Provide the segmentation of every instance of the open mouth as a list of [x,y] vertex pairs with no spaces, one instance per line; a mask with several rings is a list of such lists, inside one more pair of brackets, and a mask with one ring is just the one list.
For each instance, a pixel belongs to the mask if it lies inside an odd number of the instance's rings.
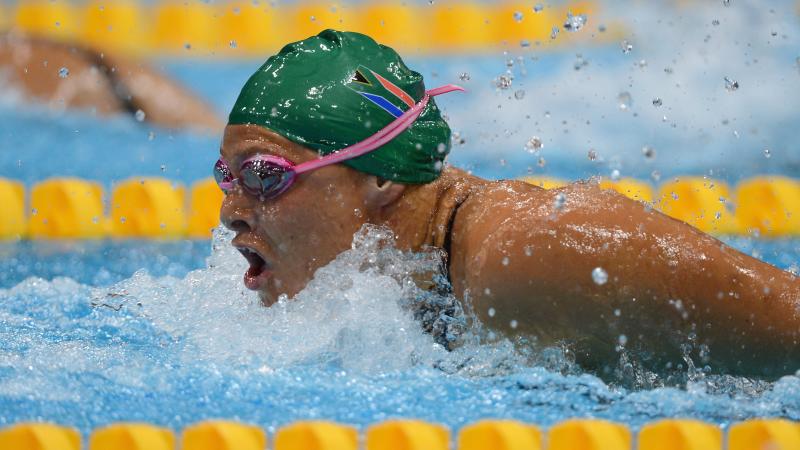
[[269,265],[263,257],[256,251],[247,247],[237,247],[237,249],[245,258],[249,264],[249,268],[245,273],[243,279],[245,286],[249,289],[254,290],[258,290],[264,287],[264,284],[271,273],[269,270]]

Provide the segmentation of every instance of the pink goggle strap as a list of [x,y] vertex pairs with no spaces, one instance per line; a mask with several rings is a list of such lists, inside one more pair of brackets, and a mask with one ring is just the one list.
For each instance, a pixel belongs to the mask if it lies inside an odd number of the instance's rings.
[[465,91],[461,86],[450,84],[426,91],[422,100],[413,106],[389,124],[371,136],[357,143],[315,160],[302,163],[294,167],[296,173],[302,173],[358,157],[376,149],[387,143],[412,125],[422,112],[431,97],[454,91]]

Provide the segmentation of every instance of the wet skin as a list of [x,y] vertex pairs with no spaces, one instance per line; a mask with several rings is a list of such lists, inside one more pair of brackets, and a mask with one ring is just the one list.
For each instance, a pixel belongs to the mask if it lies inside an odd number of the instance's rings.
[[[276,199],[262,200],[238,188],[226,195],[221,212],[222,223],[237,233],[232,244],[242,249],[252,264],[245,284],[258,291],[265,305],[272,305],[280,294],[296,295],[312,277],[314,272],[350,247],[353,234],[365,223],[386,225],[394,231],[398,248],[416,250],[429,246],[449,249],[449,277],[457,298],[469,299],[482,323],[506,333],[533,336],[540,345],[569,344],[581,365],[601,371],[618,361],[620,334],[625,336],[627,350],[647,352],[647,365],[655,369],[683,362],[681,346],[690,342],[692,359],[719,372],[774,377],[800,369],[800,278],[737,251],[686,224],[653,210],[648,206],[587,182],[550,190],[515,181],[488,182],[448,166],[435,182],[422,185],[405,185],[384,181],[339,164],[301,175],[290,189]],[[274,154],[298,163],[318,157],[315,153],[259,126],[229,125],[225,130],[221,151],[236,177],[242,160],[255,154]],[[592,279],[592,270],[601,266],[608,274],[608,282],[599,285]],[[566,198],[562,206],[556,206],[559,192]]]
[[[141,63],[121,56],[93,50],[76,44],[62,43],[10,33],[0,35],[0,86],[5,89],[12,89],[57,109],[73,108],[94,110],[99,116],[120,113],[132,114],[141,109],[145,114],[144,120],[167,128],[189,128],[210,133],[218,133],[223,124],[210,107],[177,83]],[[63,77],[58,73],[62,67],[68,69],[68,75]]]

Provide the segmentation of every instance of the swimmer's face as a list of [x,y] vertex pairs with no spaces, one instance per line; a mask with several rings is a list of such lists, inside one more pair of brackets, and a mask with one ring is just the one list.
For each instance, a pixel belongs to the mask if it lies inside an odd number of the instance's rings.
[[[349,248],[354,234],[369,218],[365,211],[365,175],[341,164],[334,164],[299,176],[288,190],[277,197],[264,200],[237,186],[226,195],[221,208],[221,222],[237,234],[232,243],[251,264],[243,279],[247,288],[258,291],[264,305],[272,305],[281,293],[292,297],[303,288],[317,269],[331,261],[340,253]],[[245,125],[228,125],[225,130],[220,154],[229,165],[233,177],[238,177],[241,164],[247,158],[257,154],[280,156],[296,164],[315,159],[318,154],[259,126]]]

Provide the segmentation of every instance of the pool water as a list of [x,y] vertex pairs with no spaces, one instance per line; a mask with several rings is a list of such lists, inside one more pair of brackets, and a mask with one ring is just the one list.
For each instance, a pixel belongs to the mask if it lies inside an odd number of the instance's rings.
[[[205,418],[236,419],[260,425],[270,430],[295,420],[321,418],[362,426],[391,417],[416,417],[455,427],[485,417],[514,418],[547,426],[569,417],[601,417],[637,426],[661,417],[693,417],[722,425],[755,416],[777,416],[800,420],[800,373],[772,382],[705,373],[698,362],[681,361],[682,377],[654,375],[626,368],[628,354],[609,362],[620,374],[603,380],[574,366],[562,350],[506,340],[470,320],[469,312],[432,318],[465,327],[455,351],[446,351],[415,319],[411,307],[422,297],[410,278],[438,266],[435,254],[404,254],[386,244],[385,230],[372,229],[355,236],[353,247],[320,271],[299,297],[267,309],[240,282],[246,261],[227,244],[231,236],[218,229],[214,241],[140,242],[25,242],[0,244],[0,426],[23,420],[47,420],[77,427],[83,432],[114,421],[145,421],[177,429]],[[800,73],[794,65],[800,30],[790,2],[777,2],[771,11],[754,2],[738,1],[731,8],[699,6],[688,15],[644,5],[622,12],[635,52],[623,54],[618,45],[591,45],[551,53],[535,46],[509,49],[508,54],[448,57],[408,57],[432,85],[461,81],[471,92],[438,99],[459,137],[449,161],[488,178],[547,175],[573,179],[615,172],[656,182],[672,175],[705,175],[733,183],[752,175],[770,173],[798,176],[800,161],[793,125],[799,120]],[[77,176],[98,181],[108,189],[116,181],[133,176],[159,176],[187,184],[210,175],[220,137],[164,130],[123,118],[99,119],[86,112],[54,113],[0,93],[0,175],[31,184],[51,176]],[[185,61],[153,62],[207,97],[222,114],[233,104],[239,87],[260,61]],[[741,237],[725,239],[733,246],[785,269],[798,270],[800,240],[763,240]],[[511,90],[498,89],[494,80],[509,71],[515,76]],[[735,73],[742,85],[737,92],[726,91],[722,79]],[[524,147],[535,134],[545,145],[536,153]],[[441,294],[426,301],[450,305],[453,298]],[[642,146],[654,146],[656,157],[643,157]],[[590,148],[599,156],[587,159]]]
[[[606,382],[577,368],[557,349],[542,349],[492,336],[474,324],[461,338],[463,345],[450,353],[425,333],[406,306],[419,295],[409,276],[436,267],[437,256],[405,254],[386,246],[386,231],[370,230],[356,236],[353,248],[322,269],[297,299],[264,309],[240,281],[247,264],[228,243],[231,236],[219,230],[214,242],[200,252],[199,244],[91,245],[83,259],[77,250],[54,249],[45,256],[45,244],[27,244],[20,264],[66,267],[69,277],[5,279],[0,298],[0,425],[23,420],[49,420],[78,427],[83,432],[114,421],[143,421],[178,428],[205,418],[235,418],[271,429],[294,420],[324,418],[362,426],[390,417],[417,417],[457,427],[483,417],[513,418],[546,425],[571,417],[603,417],[637,426],[660,417],[694,417],[723,425],[752,416],[779,416],[800,420],[800,378],[789,375],[773,383],[688,371],[684,381],[622,378]],[[749,241],[740,244],[768,255],[798,259],[800,242]],[[182,251],[193,251],[193,257],[169,259]],[[614,363],[622,368],[626,359]]]

